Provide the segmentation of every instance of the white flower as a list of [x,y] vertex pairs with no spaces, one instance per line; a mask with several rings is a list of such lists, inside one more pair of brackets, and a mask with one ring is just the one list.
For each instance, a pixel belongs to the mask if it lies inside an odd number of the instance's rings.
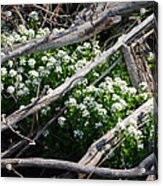
[[21,37],[18,33],[14,32],[12,34],[14,38],[15,42],[20,42],[21,41]]
[[34,68],[34,67],[36,63],[35,59],[29,59],[28,61],[28,65],[32,68]]
[[121,129],[119,130],[124,130],[125,128],[124,122],[123,121],[119,121],[116,126],[115,128],[118,130]]
[[140,8],[140,14],[143,15],[146,13],[146,9],[144,8]]
[[99,77],[99,73],[95,72],[92,74],[96,77]]
[[137,124],[136,120],[131,118],[129,121],[130,124],[136,126],[137,126]]
[[4,67],[2,67],[1,70],[1,76],[5,76],[7,73],[7,69]]
[[50,33],[50,31],[48,27],[45,27],[44,30],[45,33],[48,34]]
[[73,131],[74,135],[74,137],[80,137],[78,138],[82,139],[84,135],[83,131],[82,131],[78,129],[77,129]]
[[90,124],[89,123],[87,120],[84,124],[84,127],[86,127]]
[[[21,59],[20,57],[20,65],[25,66],[26,64],[26,60],[23,56]],[[21,68],[20,66],[19,68]]]
[[105,116],[107,114],[107,110],[103,108],[99,108],[98,110],[98,114],[101,116]]
[[[56,59],[55,58],[51,56],[49,59],[50,62],[54,64],[56,63]],[[45,55],[44,57],[46,57]],[[46,61],[46,60],[45,59],[45,61]]]
[[7,92],[10,94],[13,94],[15,90],[16,89],[12,86],[10,86],[7,88]]
[[24,85],[22,85],[20,90],[18,90],[17,95],[20,96],[24,96],[29,94],[30,92],[29,88]]
[[49,130],[45,130],[43,133],[43,136],[46,137],[49,135]]
[[128,90],[129,94],[133,96],[133,94],[134,96],[137,92],[136,88],[132,87],[128,88]]
[[81,103],[78,105],[78,109],[80,109],[82,111],[86,110],[87,107],[85,107],[87,106]]
[[19,67],[18,69],[18,73],[23,73],[24,72],[24,68],[23,67]]
[[43,115],[47,115],[47,110],[43,108],[41,111],[42,116]]
[[85,117],[89,117],[90,115],[89,111],[85,109],[85,110],[82,111],[82,116]]
[[13,69],[11,69],[9,73],[10,77],[13,77],[17,75],[17,72]]
[[39,20],[38,13],[36,11],[32,11],[31,13],[30,11],[29,17],[36,21]]
[[4,89],[4,85],[1,81],[1,91],[5,90]]
[[68,55],[66,51],[60,50],[58,52],[58,56],[61,57],[63,57]]
[[23,105],[22,104],[19,108],[19,110],[24,109],[26,107]]
[[86,91],[89,93],[95,92],[96,88],[95,86],[91,85],[87,87],[86,86]]
[[18,30],[20,34],[25,35],[23,34],[28,35],[28,31],[24,25],[19,25]]
[[83,46],[83,47],[87,48],[91,48],[91,44],[89,42],[85,42]]
[[54,64],[52,62],[48,62],[46,65],[47,68],[50,69],[54,67]]
[[62,128],[64,126],[66,119],[66,118],[62,116],[58,118],[58,123]]
[[47,92],[47,94],[52,94],[54,90],[51,88],[49,88]]
[[5,53],[1,52],[1,58],[5,57]]
[[95,124],[95,128],[98,128],[102,126],[104,124],[100,122],[96,123]]
[[10,17],[12,14],[12,12],[10,11],[5,11],[4,14],[8,17]]
[[115,101],[119,101],[121,99],[119,95],[115,94],[112,95],[112,100]]
[[56,66],[55,72],[58,73],[62,74],[62,70],[61,66]]
[[40,59],[43,61],[47,61],[48,60],[47,56],[44,56]]
[[132,125],[131,124],[128,128],[128,131],[130,135],[135,135],[137,133],[137,129]]
[[16,78],[18,82],[21,82],[22,80],[23,79],[21,74],[18,74]]
[[29,29],[28,32],[29,37],[34,38],[35,35],[35,31],[33,29]]
[[76,106],[77,104],[77,102],[75,98],[69,98],[69,100],[65,102],[66,106]]
[[38,77],[39,75],[39,73],[38,72],[34,70],[30,70],[29,73],[30,76],[34,77]]
[[121,103],[117,102],[113,104],[111,108],[111,109],[113,112],[120,111],[123,109],[123,105]]
[[27,41],[27,36],[23,35],[21,38],[21,42],[23,42]]
[[11,68],[13,65],[13,61],[11,60],[8,61],[8,66]]
[[142,143],[138,143],[138,147],[139,149],[143,149],[144,148],[144,144]]
[[123,105],[121,106],[126,107],[127,105],[126,101],[122,99],[119,100],[119,102]]

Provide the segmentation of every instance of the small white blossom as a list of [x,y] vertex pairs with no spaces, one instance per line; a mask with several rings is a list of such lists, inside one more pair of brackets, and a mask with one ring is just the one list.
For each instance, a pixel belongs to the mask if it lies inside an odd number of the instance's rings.
[[102,126],[104,124],[101,122],[97,122],[99,123],[95,123],[95,128],[98,128]]
[[14,61],[10,60],[8,61],[8,65],[10,68],[13,67],[13,62]]
[[128,88],[128,91],[129,95],[133,95],[132,96],[136,94],[137,92],[136,88],[132,87]]
[[24,72],[24,68],[23,67],[19,67],[18,69],[18,73],[23,73]]
[[27,36],[23,35],[21,38],[21,42],[23,42],[27,41]]
[[39,20],[38,13],[36,11],[32,11],[31,13],[30,11],[29,17],[33,19],[35,21]]
[[5,76],[7,73],[7,69],[4,67],[2,67],[1,70],[1,76]]
[[62,128],[64,126],[66,119],[66,118],[62,116],[58,118],[58,123]]
[[11,69],[9,73],[9,76],[12,77],[16,76],[17,74],[17,72],[13,69]]
[[77,102],[75,98],[69,98],[69,100],[65,102],[65,105],[68,106],[76,106],[77,104]]
[[38,77],[39,75],[39,73],[38,72],[34,70],[30,70],[29,73],[30,76],[34,77]]
[[48,57],[46,56],[44,56],[40,59],[43,61],[47,61],[48,59]]
[[22,80],[23,79],[21,74],[18,74],[16,78],[18,82],[21,82]]
[[7,88],[7,92],[10,94],[13,94],[15,90],[16,89],[12,86],[10,86]]
[[52,94],[54,90],[51,88],[49,88],[47,92],[47,94]]
[[35,34],[35,31],[33,29],[29,29],[28,32],[28,36],[32,38],[34,38]]
[[122,121],[118,121],[118,122],[115,128],[118,130],[121,129],[119,130],[124,130],[125,128],[124,122]]
[[144,8],[140,8],[140,14],[143,15],[146,13],[146,9]]
[[49,135],[49,130],[45,130],[43,133],[43,136],[46,137]]
[[112,95],[112,100],[115,101],[119,101],[121,99],[119,95],[115,94]]
[[90,115],[89,111],[85,109],[85,110],[82,111],[82,117],[89,117]]
[[61,66],[56,66],[55,71],[57,73],[58,73],[62,74],[62,70]]
[[78,129],[77,129],[73,131],[74,135],[74,137],[80,137],[78,138],[82,139],[84,135],[83,131],[82,131]]
[[113,104],[111,108],[111,109],[113,112],[120,111],[123,109],[123,105],[121,103],[117,102]]
[[35,59],[29,59],[28,61],[28,65],[32,68],[34,68],[34,67],[36,63]]
[[26,107],[23,105],[22,104],[19,108],[19,110],[24,109]]

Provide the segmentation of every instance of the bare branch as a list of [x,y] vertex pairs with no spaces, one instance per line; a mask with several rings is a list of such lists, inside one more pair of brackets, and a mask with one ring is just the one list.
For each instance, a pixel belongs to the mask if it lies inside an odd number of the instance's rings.
[[4,52],[6,56],[1,59],[2,64],[4,61],[29,53],[33,53],[33,52],[46,50],[63,46],[80,42],[88,39],[97,34],[106,28],[106,26],[111,25],[117,23],[117,17],[115,16],[124,15],[130,13],[136,10],[138,10],[142,7],[147,7],[153,5],[153,2],[126,2],[122,3],[117,3],[115,7],[115,3],[110,3],[105,7],[107,7],[106,11],[102,11],[100,12],[102,13],[97,15],[96,20],[89,21],[91,20],[85,22],[81,25],[73,27],[71,27],[65,31],[57,34],[51,34],[41,38],[26,42],[27,43],[17,45],[12,47],[12,51],[11,48],[2,49],[2,52]]
[[126,170],[119,169],[99,168],[91,166],[83,166],[73,162],[60,160],[50,159],[37,158],[19,159],[2,159],[1,162],[1,166],[2,168],[6,168],[6,166],[17,167],[33,167],[44,168],[59,169],[72,171],[76,172],[80,173],[79,172],[88,174],[94,172],[94,174],[104,177],[115,178],[127,178],[140,177],[153,174],[157,172],[153,171],[151,171],[147,169],[143,168],[146,167],[146,164],[150,165],[154,164],[155,160],[155,155],[153,154],[151,154],[141,163],[136,167],[131,169],[124,169]]

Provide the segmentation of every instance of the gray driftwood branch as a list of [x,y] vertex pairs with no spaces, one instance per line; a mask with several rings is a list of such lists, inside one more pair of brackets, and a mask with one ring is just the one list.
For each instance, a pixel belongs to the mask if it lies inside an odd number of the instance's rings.
[[155,155],[151,154],[136,167],[135,167],[131,169],[124,169],[126,170],[120,169],[101,168],[90,166],[84,166],[73,162],[60,160],[50,159],[37,158],[17,159],[2,159],[1,162],[1,166],[4,170],[4,168],[12,169],[12,167],[16,168],[17,167],[32,167],[43,168],[58,169],[71,171],[80,173],[84,173],[89,174],[93,172],[95,174],[103,177],[114,178],[125,178],[140,177],[149,175],[156,174],[156,172],[148,169],[149,166],[154,164],[155,162]]
[[125,44],[123,43],[127,44],[133,40],[140,32],[152,24],[154,19],[154,13],[144,20],[141,24],[140,24],[135,27],[127,34],[120,37],[113,47],[104,52],[99,56],[97,56],[94,60],[87,63],[82,69],[75,73],[72,77],[67,80],[62,84],[55,89],[52,93],[44,96],[38,100],[37,100],[35,104],[32,103],[28,105],[24,108],[20,110],[18,110],[13,113],[5,118],[5,121],[2,122],[1,127],[2,131],[3,131],[9,127],[9,125],[13,125],[30,115],[36,112],[42,108],[50,104],[55,101],[59,98],[61,97],[75,85],[85,76],[93,69],[98,65],[104,62],[105,59],[111,55],[116,51],[122,46]]
[[144,2],[130,2],[116,3],[110,2],[112,3],[106,3],[105,9],[98,13],[94,12],[95,16],[93,16],[92,20],[89,20],[78,25],[73,27],[71,27],[63,32],[56,34],[50,34],[41,38],[30,41],[27,42],[23,44],[19,44],[8,48],[2,49],[2,51],[5,55],[1,60],[2,63],[10,59],[29,53],[33,53],[38,51],[42,51],[55,48],[64,46],[84,41],[99,33],[103,30],[108,26],[110,26],[120,21],[120,17],[119,16],[128,14],[137,10],[138,10],[143,7],[154,6],[153,2],[148,2],[147,4],[144,0]]

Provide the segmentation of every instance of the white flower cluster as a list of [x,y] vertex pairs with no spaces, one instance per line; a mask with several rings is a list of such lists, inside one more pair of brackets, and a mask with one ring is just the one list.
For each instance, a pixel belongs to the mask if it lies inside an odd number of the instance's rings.
[[120,102],[113,103],[111,109],[112,112],[115,112],[120,111],[126,107],[127,105],[126,101],[120,98],[118,101]]
[[62,128],[64,126],[66,119],[66,118],[62,116],[58,118],[58,123]]
[[51,109],[50,106],[48,106],[46,107],[41,110],[41,114],[45,116],[46,116]]
[[74,135],[74,137],[80,137],[78,138],[82,139],[84,135],[83,131],[82,131],[78,129],[77,129],[73,131]]
[[71,96],[68,101],[65,102],[65,105],[68,106],[77,106],[77,102],[75,98],[71,98]]
[[32,11],[31,13],[30,11],[29,17],[35,21],[38,21],[39,19],[38,13],[36,11]]
[[5,76],[7,73],[7,69],[4,67],[2,67],[1,70],[1,76]]

